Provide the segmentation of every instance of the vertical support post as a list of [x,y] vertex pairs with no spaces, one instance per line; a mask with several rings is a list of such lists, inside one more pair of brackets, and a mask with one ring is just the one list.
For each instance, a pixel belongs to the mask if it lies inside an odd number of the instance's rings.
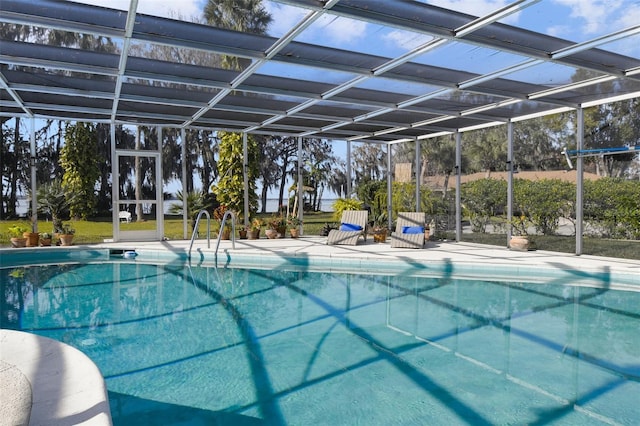
[[509,242],[512,234],[511,223],[513,215],[513,122],[509,121],[507,125],[507,225],[507,240],[506,244],[509,248]]
[[37,199],[36,162],[36,151],[35,128],[35,118],[31,116],[30,121],[30,158],[31,180],[31,202],[32,216],[31,218],[32,228],[31,232],[38,232],[37,213]]
[[392,156],[391,152],[392,150],[392,145],[387,143],[387,213],[388,221],[387,225],[389,230],[393,229],[392,228],[392,173],[391,175],[392,164],[391,160]]
[[347,141],[346,163],[347,171],[347,198],[350,198],[352,194],[352,189],[351,168],[351,141]]
[[244,195],[244,226],[248,228],[249,212],[249,203],[248,180],[248,166],[249,168],[248,159],[248,150],[247,133],[243,131],[243,173]]
[[156,130],[157,135],[158,163],[156,166],[156,215],[157,221],[156,232],[157,232],[156,236],[159,240],[163,240],[164,236],[164,207],[163,184],[163,161],[162,157],[163,133],[163,127],[157,125]]
[[[303,218],[304,204],[303,193],[304,195],[303,186],[303,176],[302,172],[303,168],[303,141],[302,137],[298,137],[298,176],[297,180],[298,212],[292,212],[297,215],[302,223]],[[303,235],[303,230],[302,226],[299,226],[300,235]]]
[[[576,159],[576,250],[575,255],[581,255],[583,250],[583,200],[584,164],[582,156],[578,155]],[[576,110],[577,116],[576,143],[578,152],[584,149],[584,111],[581,106]]]
[[420,193],[421,183],[421,145],[420,141],[416,137],[415,144],[415,172],[416,192],[415,194],[416,200],[415,212],[421,212],[421,198]]
[[456,131],[456,150],[455,155],[456,187],[455,210],[456,234],[456,240],[457,242],[461,241],[462,234],[461,217],[461,193],[460,195],[461,187],[461,140],[462,134],[458,131]]
[[187,200],[187,195],[188,191],[187,184],[187,149],[186,132],[185,128],[181,128],[180,132],[181,144],[181,162],[182,166],[181,175],[181,181],[183,201],[183,212],[182,216],[183,222],[183,239],[188,239],[188,223]]
[[112,175],[112,217],[113,239],[114,242],[119,241],[119,227],[120,227],[118,214],[120,209],[119,196],[120,185],[119,172],[119,158],[116,153],[116,132],[115,121],[111,119],[110,126],[110,141],[111,153]]

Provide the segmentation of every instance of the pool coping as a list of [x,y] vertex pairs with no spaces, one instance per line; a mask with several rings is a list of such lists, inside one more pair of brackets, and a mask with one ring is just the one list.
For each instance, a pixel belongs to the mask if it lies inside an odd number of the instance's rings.
[[[3,385],[18,391],[22,398],[23,406],[11,413],[12,418],[3,418],[11,424],[20,424],[11,421],[28,419],[28,425],[82,425],[111,426],[112,422],[107,391],[104,379],[96,365],[82,352],[70,346],[52,339],[30,333],[12,330],[0,329],[0,342],[2,349],[0,357],[6,372],[12,371],[11,375],[4,375]],[[12,401],[3,397],[2,405]]]

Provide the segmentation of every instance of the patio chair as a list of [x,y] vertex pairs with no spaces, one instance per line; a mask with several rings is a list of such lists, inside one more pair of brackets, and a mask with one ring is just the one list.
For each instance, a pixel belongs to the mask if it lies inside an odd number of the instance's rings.
[[346,210],[342,212],[341,221],[341,227],[337,230],[331,230],[328,235],[327,244],[332,245],[340,244],[343,245],[356,245],[361,235],[366,243],[366,230],[368,219],[368,211],[364,210]]
[[129,223],[131,222],[132,215],[130,212],[126,211],[119,211],[118,215],[119,217],[120,222],[124,222]]
[[425,239],[424,227],[425,221],[425,214],[422,212],[399,212],[398,215],[395,232],[391,239],[391,248],[423,248]]

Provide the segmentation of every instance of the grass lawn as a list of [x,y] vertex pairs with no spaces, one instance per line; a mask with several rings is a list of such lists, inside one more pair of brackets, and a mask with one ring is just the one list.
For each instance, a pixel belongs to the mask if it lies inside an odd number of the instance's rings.
[[[583,241],[583,254],[640,260],[640,241],[624,240],[615,240],[585,237]],[[97,218],[90,221],[66,221],[76,230],[74,244],[96,243],[113,237],[112,230],[111,218]],[[575,237],[565,236],[534,236],[536,249],[568,253],[575,253]],[[333,213],[319,212],[305,213],[303,228],[305,235],[319,235],[321,230],[326,223],[335,223],[333,219]],[[506,247],[506,235],[499,234],[464,233],[462,241]],[[164,221],[165,235],[169,240],[178,240],[183,238],[183,227],[181,217],[171,216],[166,216]],[[9,247],[8,227],[17,224],[30,228],[30,223],[25,220],[12,220],[8,221],[0,221],[0,247]],[[121,230],[150,230],[155,229],[155,221],[121,223]],[[39,232],[51,232],[52,228],[51,222],[39,221]],[[206,222],[201,222],[200,227],[200,235],[206,235]],[[212,222],[212,235],[217,234],[217,224]],[[273,215],[268,214],[259,216],[262,220],[267,220]],[[454,233],[448,233],[447,238],[454,239]],[[189,227],[188,238],[192,235]]]

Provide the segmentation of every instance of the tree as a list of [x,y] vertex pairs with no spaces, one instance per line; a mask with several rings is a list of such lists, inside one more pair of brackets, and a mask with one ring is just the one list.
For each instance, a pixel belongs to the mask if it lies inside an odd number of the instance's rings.
[[100,159],[96,156],[97,148],[97,138],[94,124],[78,123],[74,125],[68,125],[65,130],[65,146],[61,149],[60,163],[64,171],[62,185],[66,192],[78,194],[71,202],[69,208],[72,217],[85,219],[93,214],[97,200],[95,190],[95,185],[100,175],[99,163]]
[[358,185],[371,181],[376,181],[382,179],[386,173],[386,155],[381,145],[368,143],[363,143],[356,146],[352,153],[352,162],[355,175],[355,184]]
[[[266,34],[267,29],[272,20],[271,16],[264,7],[261,0],[208,0],[203,12],[204,18],[209,25],[253,34]],[[239,71],[245,69],[251,63],[251,59],[225,55],[223,59],[223,66],[226,68]]]
[[[218,183],[211,187],[212,192],[216,195],[218,203],[237,213],[244,214],[244,187],[243,164],[243,144],[240,133],[219,132],[220,144],[220,149],[218,165],[220,177]],[[254,139],[250,135],[247,139],[248,157],[247,169],[248,176],[249,210],[250,214],[256,212],[257,208],[256,181],[258,170],[258,148]]]

